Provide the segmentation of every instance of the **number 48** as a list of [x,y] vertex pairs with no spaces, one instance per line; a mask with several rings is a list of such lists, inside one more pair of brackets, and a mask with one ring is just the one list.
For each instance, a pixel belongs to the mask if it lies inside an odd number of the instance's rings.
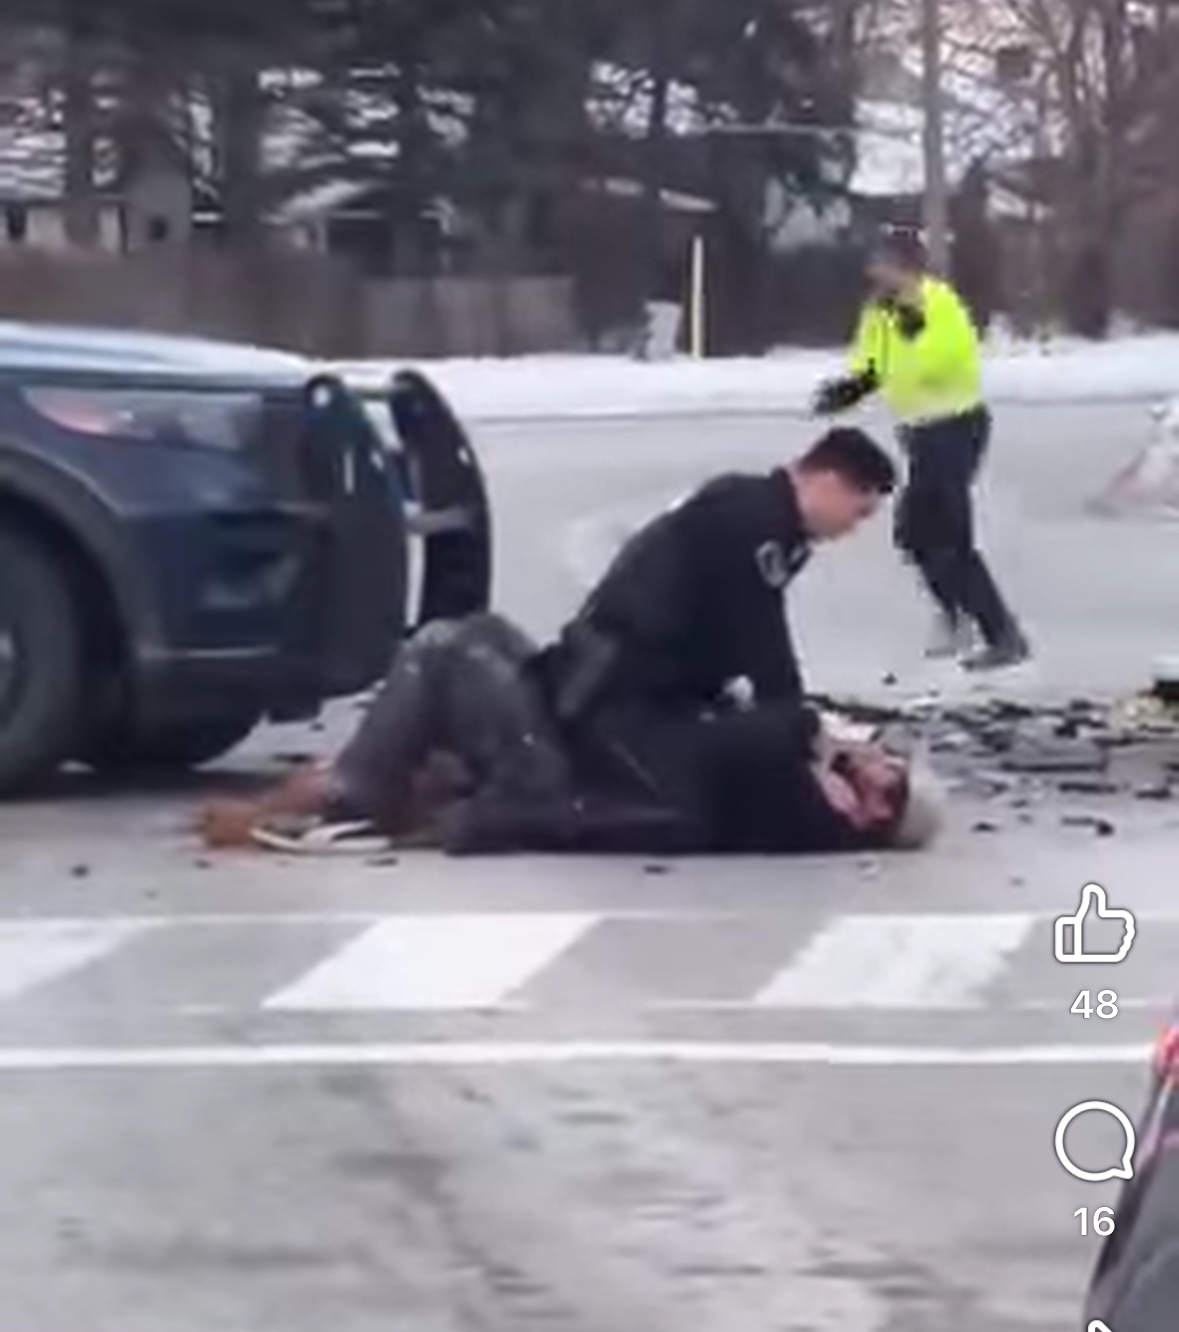
[[1101,1020],[1111,1020],[1118,1015],[1117,996],[1115,992],[1108,990],[1098,993],[1096,1008],[1092,1002],[1091,991],[1085,990],[1079,994],[1071,1010],[1073,1014],[1083,1016],[1087,1021],[1095,1014]]
[[[1110,1236],[1114,1231],[1115,1227],[1114,1214],[1112,1208],[1104,1207],[1096,1210],[1093,1214],[1093,1230],[1096,1235],[1103,1238]],[[1088,1208],[1081,1208],[1074,1213],[1074,1217],[1079,1217],[1081,1221],[1081,1234],[1085,1237],[1088,1233]]]

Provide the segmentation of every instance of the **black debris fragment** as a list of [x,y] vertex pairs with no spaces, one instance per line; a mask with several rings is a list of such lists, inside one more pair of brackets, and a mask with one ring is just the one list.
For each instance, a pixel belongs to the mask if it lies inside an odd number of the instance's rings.
[[1112,837],[1116,831],[1115,825],[1107,819],[1094,816],[1065,816],[1062,820],[1063,826],[1084,829],[1090,829],[1099,837]]
[[1168,801],[1172,799],[1174,794],[1172,786],[1167,782],[1150,785],[1145,785],[1138,788],[1135,793],[1137,799],[1145,801]]
[[1075,795],[1106,796],[1118,794],[1122,789],[1120,785],[1114,782],[1094,780],[1090,781],[1075,779],[1060,782],[1058,788],[1061,793]]
[[1104,771],[1109,764],[1108,754],[1099,747],[1083,741],[1067,742],[1044,740],[1022,740],[1004,760],[1004,767],[1010,771],[1038,774],[1050,774]]

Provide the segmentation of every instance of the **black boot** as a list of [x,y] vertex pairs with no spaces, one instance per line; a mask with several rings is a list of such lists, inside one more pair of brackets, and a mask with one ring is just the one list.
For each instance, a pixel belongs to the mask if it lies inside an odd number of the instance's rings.
[[1031,645],[1018,625],[1012,624],[1000,637],[963,661],[963,669],[973,672],[982,672],[1008,668],[1022,664],[1032,657]]

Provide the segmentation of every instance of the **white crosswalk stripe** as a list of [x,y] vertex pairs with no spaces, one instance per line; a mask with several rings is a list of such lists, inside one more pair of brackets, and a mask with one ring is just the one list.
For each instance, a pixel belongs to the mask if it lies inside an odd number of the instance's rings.
[[123,920],[111,922],[97,921],[26,921],[0,923],[0,999],[12,999],[91,964],[115,951],[152,926]]
[[849,1009],[856,1008],[947,1010],[975,1007],[982,1002],[986,987],[1002,970],[1009,956],[1025,944],[1037,920],[1031,915],[956,915],[902,916],[864,915],[841,917],[823,931],[755,997],[754,1005],[763,1008]]
[[600,916],[585,914],[506,913],[477,915],[398,916],[374,926],[289,987],[265,1001],[266,1009],[286,1011],[408,1010],[451,1010],[491,1008],[501,1003],[551,964],[598,923]]
[[[1077,989],[1108,986],[1108,974],[1063,976],[1051,956],[1052,919],[1038,914],[816,914],[810,911],[751,914],[683,910],[631,912],[327,913],[0,921],[0,1021],[13,1031],[39,1013],[68,1024],[84,1013],[101,1017],[135,1013],[301,1015],[519,1013],[726,1012],[811,1015],[1006,1012],[1066,1014]],[[1169,959],[1179,944],[1178,919],[1150,927],[1137,951],[1118,969],[1117,992],[1125,1010],[1146,1010],[1170,999]]]

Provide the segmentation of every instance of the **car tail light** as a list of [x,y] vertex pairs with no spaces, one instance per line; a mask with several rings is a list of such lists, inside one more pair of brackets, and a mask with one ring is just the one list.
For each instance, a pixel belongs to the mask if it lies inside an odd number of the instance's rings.
[[1154,1062],[1155,1073],[1160,1079],[1175,1080],[1179,1075],[1179,1023],[1172,1022],[1163,1032],[1156,1043]]

